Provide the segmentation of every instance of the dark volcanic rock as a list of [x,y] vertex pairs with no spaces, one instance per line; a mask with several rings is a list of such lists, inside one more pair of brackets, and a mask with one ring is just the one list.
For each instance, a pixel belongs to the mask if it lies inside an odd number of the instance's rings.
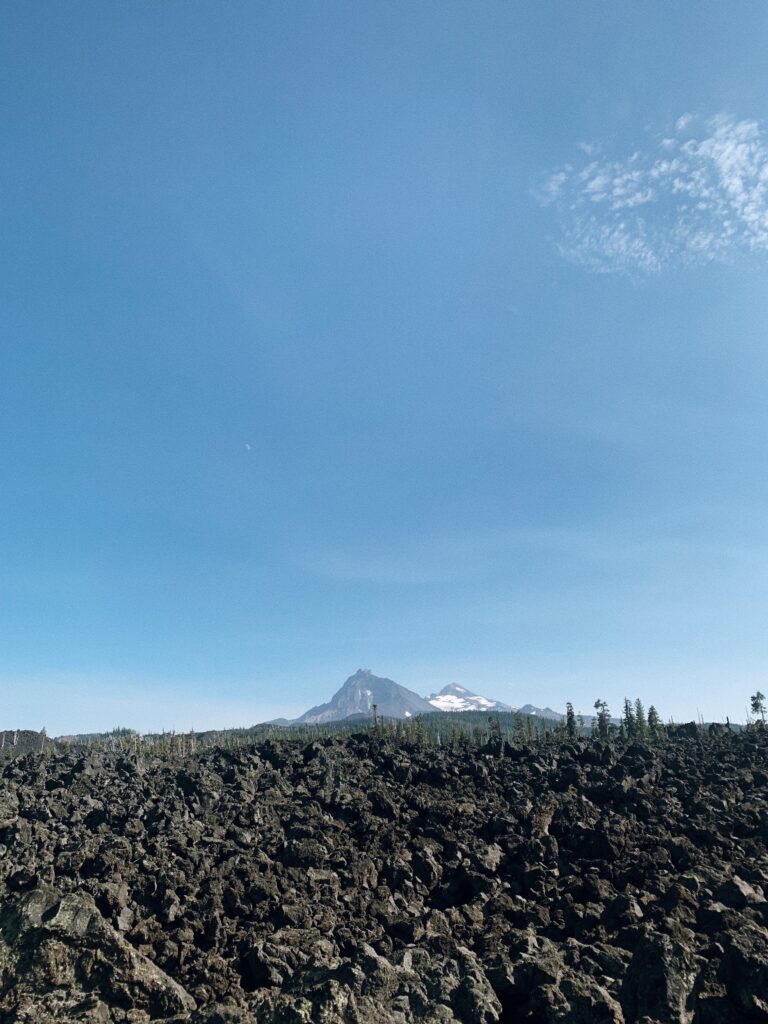
[[10,974],[20,980],[13,988],[4,983],[4,997],[0,1005],[7,1019],[43,1021],[66,1019],[68,1015],[83,1013],[82,1019],[110,1020],[109,1004],[137,1010],[149,1019],[169,1017],[196,1009],[195,1000],[178,984],[149,959],[134,949],[103,919],[90,896],[82,893],[70,893],[60,898],[50,892],[36,890],[14,904],[0,907],[0,960],[6,976]]
[[0,777],[0,1023],[207,1024],[507,1024],[752,1024],[768,1020],[768,826],[766,818],[768,736],[760,729],[741,736],[724,730],[702,738],[697,731],[658,745],[550,741],[532,745],[423,747],[378,731],[302,744],[286,741],[183,757],[53,750],[8,760]]
[[715,897],[727,906],[738,909],[743,909],[750,905],[762,904],[766,902],[762,889],[743,880],[738,875],[734,875],[721,885],[715,892]]
[[693,1017],[692,993],[702,962],[689,948],[674,940],[669,935],[656,933],[647,935],[638,944],[624,978],[620,994],[621,1003],[626,1017],[631,1021],[649,1018],[662,1024],[674,1024],[691,1021]]

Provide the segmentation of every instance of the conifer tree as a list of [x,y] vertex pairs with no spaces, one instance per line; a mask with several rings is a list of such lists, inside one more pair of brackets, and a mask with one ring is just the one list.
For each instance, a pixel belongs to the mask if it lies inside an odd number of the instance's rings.
[[595,721],[595,730],[600,739],[606,739],[609,737],[610,725],[610,714],[607,703],[603,700],[599,699],[595,701],[594,707],[597,713]]
[[631,701],[625,697],[624,700],[624,711],[622,719],[625,733],[628,738],[633,738],[636,734],[636,722],[635,713]]
[[498,715],[491,715],[488,717],[489,727],[489,742],[492,747],[499,755],[503,753],[504,743],[499,719]]
[[765,725],[765,717],[766,711],[764,694],[758,690],[751,698],[751,711],[755,716],[759,716],[763,725]]
[[662,729],[661,721],[655,706],[651,705],[649,708],[647,719],[648,729],[652,738],[656,739],[660,737]]
[[577,736],[576,721],[573,706],[571,702],[567,702],[566,709],[566,733],[569,739],[573,739]]
[[647,735],[648,729],[646,716],[643,704],[639,697],[635,702],[635,718],[636,734],[639,738],[643,738]]

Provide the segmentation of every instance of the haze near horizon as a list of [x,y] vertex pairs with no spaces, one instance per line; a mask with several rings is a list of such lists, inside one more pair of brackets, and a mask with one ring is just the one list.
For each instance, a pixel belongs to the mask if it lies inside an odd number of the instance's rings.
[[425,696],[452,681],[505,703],[590,709],[598,696],[616,713],[625,694],[656,705],[663,717],[744,720],[750,694],[766,683],[768,360],[768,103],[764,67],[768,10],[763,4],[443,3],[97,3],[8,5],[0,45],[3,124],[0,427],[0,679],[4,728],[47,728],[50,734],[111,728],[213,728],[294,716],[327,699],[360,664]]

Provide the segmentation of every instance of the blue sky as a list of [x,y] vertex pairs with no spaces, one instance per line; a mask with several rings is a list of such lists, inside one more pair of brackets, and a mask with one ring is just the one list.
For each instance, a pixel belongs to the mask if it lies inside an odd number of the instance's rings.
[[0,276],[0,677],[4,724],[64,731],[125,725],[186,728],[242,724],[305,710],[363,665],[425,694],[453,680],[511,703],[590,706],[639,694],[667,717],[744,717],[749,695],[768,681],[768,93],[765,70],[768,10],[763,3],[214,3],[135,2],[8,5],[0,45],[2,272]]

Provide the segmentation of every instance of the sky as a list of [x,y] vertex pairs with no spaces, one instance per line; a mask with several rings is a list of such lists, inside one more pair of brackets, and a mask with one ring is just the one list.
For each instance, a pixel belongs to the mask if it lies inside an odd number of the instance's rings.
[[617,712],[625,695],[656,706],[663,718],[744,719],[750,694],[768,684],[768,8],[763,2],[397,2],[81,1],[72,3],[6,4],[0,50],[0,725],[61,733],[122,726],[203,730],[297,714],[328,697],[361,666],[426,695],[452,681],[505,702],[587,710],[601,697]]

